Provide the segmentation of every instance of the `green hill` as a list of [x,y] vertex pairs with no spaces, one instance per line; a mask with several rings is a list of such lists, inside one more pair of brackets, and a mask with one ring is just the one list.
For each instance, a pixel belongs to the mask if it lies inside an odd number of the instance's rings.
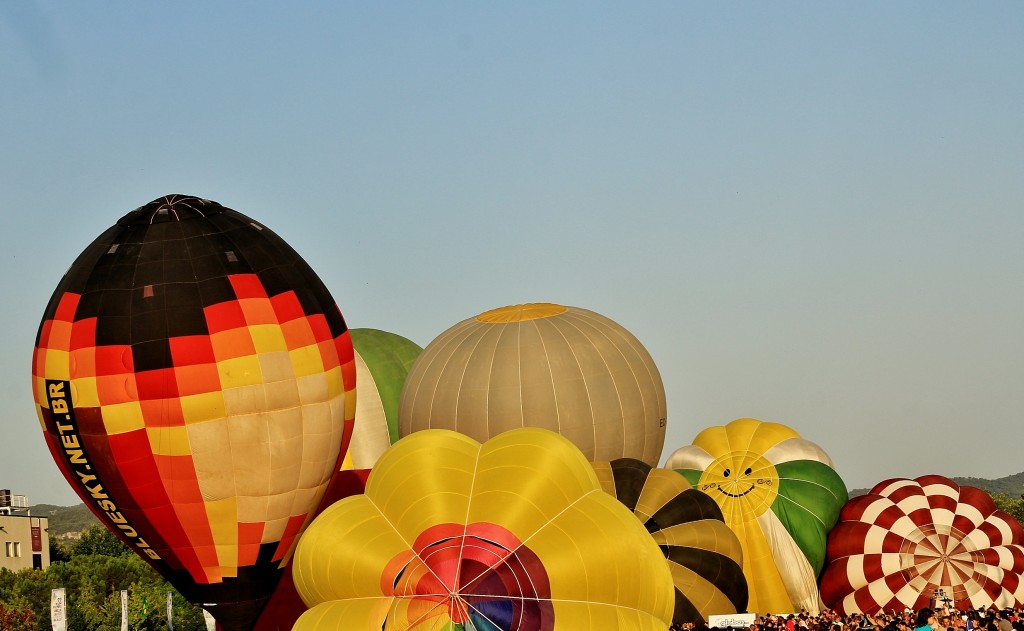
[[973,486],[985,490],[991,494],[1004,494],[1012,498],[1019,498],[1024,496],[1024,472],[993,480],[970,477],[954,477],[950,479],[963,486]]
[[[986,491],[991,495],[1002,494],[1014,499],[1024,497],[1024,472],[992,480],[972,477],[950,477],[950,479],[959,485],[976,487]],[[850,490],[849,497],[854,497],[866,494],[871,490],[862,488]]]
[[58,506],[46,504],[39,504],[31,507],[32,516],[40,516],[49,518],[48,532],[52,536],[83,531],[100,522],[84,504],[80,504],[73,506]]

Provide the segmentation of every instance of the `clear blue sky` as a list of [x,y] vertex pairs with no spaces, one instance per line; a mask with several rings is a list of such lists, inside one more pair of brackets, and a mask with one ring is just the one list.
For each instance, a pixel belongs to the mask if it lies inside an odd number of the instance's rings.
[[197,194],[254,216],[287,239],[323,277],[352,327],[384,328],[425,345],[454,323],[488,309],[523,302],[549,301],[592,309],[621,323],[645,344],[660,368],[669,400],[666,455],[705,428],[745,416],[786,423],[830,452],[849,487],[866,487],[888,477],[933,473],[997,477],[1023,471],[1021,417],[1024,391],[1024,3],[448,2],[73,2],[10,0],[0,3],[0,280],[4,305],[0,330],[0,484],[37,502],[78,503],[46,452],[30,392],[31,347],[45,304],[65,269],[91,240],[129,210],[167,193]]

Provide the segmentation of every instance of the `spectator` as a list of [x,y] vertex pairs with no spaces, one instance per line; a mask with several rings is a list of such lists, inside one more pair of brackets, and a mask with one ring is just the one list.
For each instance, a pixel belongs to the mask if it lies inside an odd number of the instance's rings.
[[923,608],[917,612],[916,621],[914,628],[914,631],[932,631],[936,628],[937,620],[934,611],[930,608]]

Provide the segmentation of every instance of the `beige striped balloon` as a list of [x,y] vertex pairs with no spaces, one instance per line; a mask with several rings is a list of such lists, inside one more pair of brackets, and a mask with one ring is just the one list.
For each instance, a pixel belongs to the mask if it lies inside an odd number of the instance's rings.
[[399,432],[402,437],[420,429],[441,428],[456,430],[482,442],[504,431],[523,426],[548,428],[568,438],[592,461],[631,457],[656,466],[661,454],[665,435],[666,407],[663,381],[649,353],[631,333],[610,319],[589,310],[546,303],[537,303],[497,308],[456,324],[431,342],[415,362],[403,387],[399,415]]

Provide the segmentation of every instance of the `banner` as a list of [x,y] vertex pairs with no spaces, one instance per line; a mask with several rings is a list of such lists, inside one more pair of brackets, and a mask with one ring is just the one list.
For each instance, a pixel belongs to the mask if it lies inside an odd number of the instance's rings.
[[128,631],[128,590],[121,590],[121,610],[122,614],[121,621],[121,631]]
[[708,615],[708,626],[711,628],[746,628],[755,623],[757,616],[755,613],[737,613],[735,614],[713,615]]
[[67,631],[65,588],[51,589],[51,597],[50,612],[52,631]]
[[166,611],[167,615],[167,619],[168,627],[169,631],[174,631],[173,622],[173,606],[172,593],[168,591],[167,598]]

